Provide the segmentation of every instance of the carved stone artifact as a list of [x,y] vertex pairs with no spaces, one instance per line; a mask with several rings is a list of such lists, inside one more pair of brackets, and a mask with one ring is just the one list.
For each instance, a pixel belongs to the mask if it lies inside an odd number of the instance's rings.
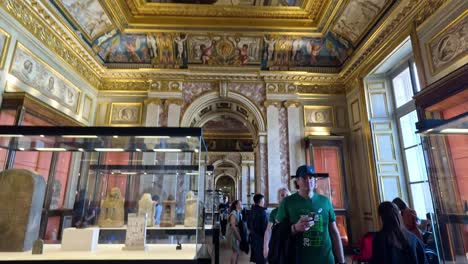
[[154,225],[154,211],[155,205],[153,201],[150,193],[144,193],[139,201],[138,214],[139,216],[143,216],[146,215],[147,217],[147,226],[149,227]]
[[43,254],[43,240],[39,239],[38,239],[34,241],[33,245],[32,254]]
[[120,189],[114,186],[107,195],[106,199],[103,201],[98,221],[98,225],[101,227],[120,227],[124,225],[124,200],[121,195]]
[[176,203],[173,195],[169,195],[167,200],[164,200],[162,203],[163,210],[162,215],[162,217],[160,225],[162,227],[171,227],[175,226],[175,203]]
[[187,193],[187,195],[185,209],[185,213],[184,226],[189,227],[195,227],[197,224],[197,197],[192,190]]
[[33,243],[38,237],[41,218],[41,213],[45,194],[46,184],[43,177],[27,170],[19,169],[13,169],[0,172],[0,234],[3,236],[0,240],[0,251],[4,252],[21,251],[27,251],[32,249]]
[[143,214],[143,215],[131,213],[128,216],[128,221],[127,225],[125,245],[122,250],[146,250],[146,235],[147,215]]

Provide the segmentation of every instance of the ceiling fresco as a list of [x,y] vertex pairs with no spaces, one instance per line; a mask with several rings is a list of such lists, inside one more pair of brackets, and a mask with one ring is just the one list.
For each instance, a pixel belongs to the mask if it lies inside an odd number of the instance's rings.
[[[391,0],[361,0],[343,1],[347,4],[334,6],[332,1],[328,1],[328,11],[335,10],[334,17],[329,19],[330,23],[322,32],[316,32],[309,36],[289,34],[275,33],[249,33],[247,29],[241,32],[235,31],[212,32],[174,31],[155,32],[149,29],[147,30],[119,28],[111,22],[118,20],[105,3],[98,0],[59,0],[55,5],[65,16],[65,20],[84,35],[84,44],[89,45],[104,65],[113,68],[136,68],[140,67],[165,68],[187,68],[201,66],[220,66],[256,68],[260,70],[297,70],[322,68],[340,69],[366,36],[395,1]],[[215,5],[230,1],[226,5],[242,6],[246,11],[261,6],[301,5],[315,3],[314,0],[296,0],[303,3],[288,0],[217,0],[212,3],[188,0],[146,0],[146,4],[176,5],[180,3],[189,4],[188,6]],[[136,4],[141,2],[130,0],[117,0],[116,3],[127,4],[130,13],[137,8]],[[154,21],[150,27],[157,25]],[[287,4],[279,1],[290,1]],[[294,7],[286,6],[285,9]]]

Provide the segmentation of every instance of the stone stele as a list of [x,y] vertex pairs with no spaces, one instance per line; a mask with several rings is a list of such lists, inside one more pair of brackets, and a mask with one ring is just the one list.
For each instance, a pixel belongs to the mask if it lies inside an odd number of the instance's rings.
[[0,172],[0,232],[1,236],[0,243],[0,252],[18,252],[31,250],[34,242],[38,237],[41,218],[41,213],[45,196],[46,184],[44,178],[31,171],[20,169],[13,169]]
[[169,195],[167,200],[162,201],[162,218],[160,223],[160,227],[174,227],[175,225],[175,206],[176,202],[173,195]]

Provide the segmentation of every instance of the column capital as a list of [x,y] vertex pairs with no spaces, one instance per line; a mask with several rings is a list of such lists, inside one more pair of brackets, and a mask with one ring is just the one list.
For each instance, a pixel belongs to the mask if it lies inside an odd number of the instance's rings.
[[183,99],[179,98],[170,98],[165,100],[165,104],[168,106],[172,104],[173,104],[177,105],[182,106],[184,103]]
[[163,103],[163,101],[159,98],[148,98],[144,100],[144,105],[154,104],[158,105],[162,105]]
[[287,101],[286,101],[283,103],[284,107],[288,108],[291,107],[295,107],[297,108],[301,106],[301,102],[293,100],[289,100]]
[[270,106],[274,106],[278,108],[281,107],[281,103],[280,101],[266,100],[264,101],[264,105],[267,109]]

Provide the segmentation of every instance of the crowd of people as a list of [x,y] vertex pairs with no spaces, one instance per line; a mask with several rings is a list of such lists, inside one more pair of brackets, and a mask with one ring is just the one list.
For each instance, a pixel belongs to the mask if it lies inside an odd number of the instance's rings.
[[[343,247],[339,231],[336,224],[336,216],[331,201],[326,197],[315,192],[317,175],[312,166],[302,165],[297,169],[294,181],[297,192],[291,194],[287,188],[280,188],[277,193],[279,207],[271,211],[268,217],[267,210],[264,206],[264,197],[261,193],[253,196],[254,204],[247,215],[240,200],[233,201],[230,205],[226,196],[220,205],[222,234],[226,234],[226,239],[232,251],[230,260],[231,264],[237,263],[241,251],[248,252],[248,248],[244,250],[246,243],[250,243],[250,261],[256,263],[308,263],[327,264],[346,263]],[[384,202],[379,205],[378,212],[381,222],[381,230],[373,235],[371,263],[393,264],[408,263],[415,264],[428,263],[425,254],[425,247],[421,233],[418,228],[418,219],[414,210],[408,207],[402,199],[397,198],[390,202]],[[247,221],[247,231],[245,226]]]

